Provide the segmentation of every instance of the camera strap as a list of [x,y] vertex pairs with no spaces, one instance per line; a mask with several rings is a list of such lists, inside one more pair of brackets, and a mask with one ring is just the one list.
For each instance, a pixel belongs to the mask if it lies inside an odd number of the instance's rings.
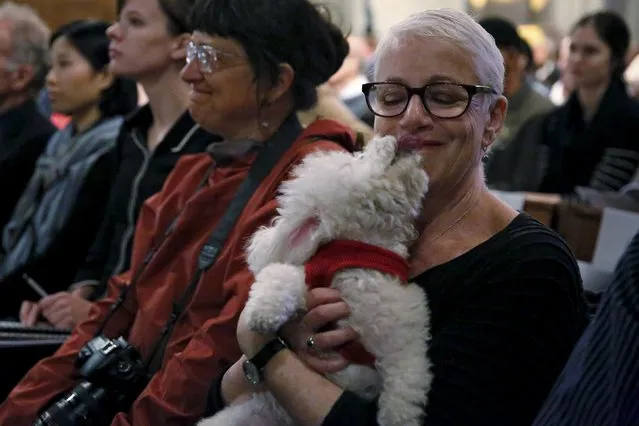
[[260,150],[245,179],[240,186],[221,219],[199,253],[197,269],[189,284],[179,300],[173,304],[172,311],[156,342],[153,346],[147,361],[148,372],[152,375],[159,370],[168,341],[176,324],[197,288],[203,274],[215,263],[239,217],[257,189],[265,178],[297,139],[302,130],[301,126],[294,115],[287,120],[274,137],[267,141]]
[[[270,139],[264,143],[249,171],[247,176],[241,185],[225,214],[220,220],[216,229],[202,249],[208,253],[200,254],[198,261],[198,271],[202,264],[210,262],[210,267],[215,261],[217,253],[209,260],[204,260],[212,255],[221,240],[220,251],[227,237],[217,230],[220,228],[228,234],[248,201],[263,179],[270,171],[281,157],[297,139],[302,130],[301,126],[295,115],[291,115],[283,124],[276,134]],[[111,306],[107,314],[94,334],[94,338],[102,334],[109,321],[124,303],[130,291],[136,287],[137,283],[151,261],[173,231],[181,215],[177,215],[171,222],[163,234],[161,239],[147,253],[141,264],[133,273],[130,283],[122,288],[116,300]],[[210,177],[215,170],[218,162],[213,153],[214,163],[207,171],[191,198],[204,188]],[[210,245],[211,241],[215,245]]]

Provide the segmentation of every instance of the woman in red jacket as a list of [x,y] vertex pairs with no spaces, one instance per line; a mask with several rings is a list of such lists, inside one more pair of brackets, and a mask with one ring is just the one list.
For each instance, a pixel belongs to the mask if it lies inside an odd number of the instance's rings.
[[[74,365],[79,351],[104,326],[103,335],[108,338],[125,337],[155,373],[131,405],[118,407],[118,413],[89,413],[89,424],[134,425],[192,425],[205,411],[205,396],[213,378],[241,355],[236,338],[237,319],[246,300],[252,279],[244,258],[245,240],[275,215],[276,205],[274,198],[279,185],[304,155],[313,150],[351,148],[354,138],[350,131],[335,122],[317,121],[302,131],[294,112],[311,107],[316,99],[315,87],[324,82],[340,67],[348,48],[339,29],[327,21],[308,0],[251,0],[246,8],[233,7],[228,0],[211,1],[197,3],[192,13],[195,32],[187,44],[187,62],[182,77],[190,86],[189,103],[192,116],[205,130],[222,136],[223,142],[212,145],[210,153],[183,157],[160,191],[143,205],[136,228],[130,270],[110,280],[108,297],[93,306],[88,320],[80,324],[56,354],[42,361],[28,373],[0,408],[0,424],[7,426],[30,425],[42,410],[75,387],[82,378]],[[214,264],[198,275],[198,256],[262,149],[271,151],[282,142],[291,145],[260,184],[235,223]],[[172,317],[176,320],[168,335],[164,351],[154,351],[158,338]],[[121,14],[134,23],[136,16],[133,7],[150,0],[128,0]],[[196,286],[183,311],[173,309],[193,281]],[[113,313],[108,314],[118,294],[126,296]],[[114,389],[121,394],[129,393],[131,386]],[[95,409],[107,409],[103,403],[97,403]]]

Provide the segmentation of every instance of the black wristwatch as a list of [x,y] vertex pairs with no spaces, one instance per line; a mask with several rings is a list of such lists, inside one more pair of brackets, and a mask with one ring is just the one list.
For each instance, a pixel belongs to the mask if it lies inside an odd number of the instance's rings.
[[276,338],[267,343],[254,357],[243,362],[243,371],[247,380],[253,385],[257,385],[263,381],[263,377],[262,372],[270,360],[278,353],[283,350],[288,348],[287,344],[280,338],[276,336]]

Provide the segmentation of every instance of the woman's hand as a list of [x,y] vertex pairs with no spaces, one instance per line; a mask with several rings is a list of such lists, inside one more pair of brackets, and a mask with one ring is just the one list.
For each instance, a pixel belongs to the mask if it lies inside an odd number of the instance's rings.
[[[342,299],[339,291],[332,288],[317,288],[309,291],[307,295],[307,312],[301,320],[292,322],[284,326],[281,333],[292,345],[299,358],[312,369],[321,374],[326,374],[338,372],[348,366],[348,361],[338,354],[335,349],[358,338],[357,333],[351,328],[332,328],[331,326],[340,320],[347,318],[351,314],[348,306]],[[312,335],[315,346],[309,348],[306,343]]]
[[62,329],[70,329],[75,327],[78,323],[82,322],[88,318],[89,313],[92,303],[75,293],[61,292],[42,298],[38,304],[43,316],[47,319],[47,321],[57,328]]
[[264,385],[253,385],[247,380],[243,370],[243,364],[247,357],[243,356],[226,371],[222,379],[221,386],[221,393],[222,399],[227,406],[233,403],[239,402],[243,399],[250,397],[254,393],[265,391]]
[[21,323],[26,326],[33,327],[36,323],[38,319],[41,312],[38,302],[27,301],[23,301],[21,306],[19,315]]
[[[280,333],[293,347],[292,348],[303,362],[318,373],[323,374],[338,372],[345,368],[349,363],[335,351],[335,349],[358,338],[357,333],[351,328],[332,328],[331,326],[340,320],[347,318],[350,313],[349,307],[342,299],[338,290],[330,288],[317,288],[309,291],[307,295],[307,313],[300,319],[293,320],[283,327]],[[243,353],[249,358],[257,354],[262,347],[276,336],[274,335],[262,335],[249,329],[243,312],[238,322],[237,334],[238,342]],[[307,347],[307,342],[312,335],[314,343],[312,348]],[[319,331],[327,328],[327,331]]]

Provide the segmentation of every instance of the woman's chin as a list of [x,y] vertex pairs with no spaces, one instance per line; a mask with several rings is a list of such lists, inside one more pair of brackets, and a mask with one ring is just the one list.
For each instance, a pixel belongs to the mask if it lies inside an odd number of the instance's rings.
[[120,61],[116,59],[112,59],[109,63],[108,68],[115,76],[125,78],[129,78],[134,80],[138,80],[139,75],[135,69]]
[[217,122],[211,119],[212,116],[204,111],[203,110],[200,105],[189,102],[189,110],[190,114],[193,119],[201,128],[209,133],[218,134],[219,127],[217,124]]

